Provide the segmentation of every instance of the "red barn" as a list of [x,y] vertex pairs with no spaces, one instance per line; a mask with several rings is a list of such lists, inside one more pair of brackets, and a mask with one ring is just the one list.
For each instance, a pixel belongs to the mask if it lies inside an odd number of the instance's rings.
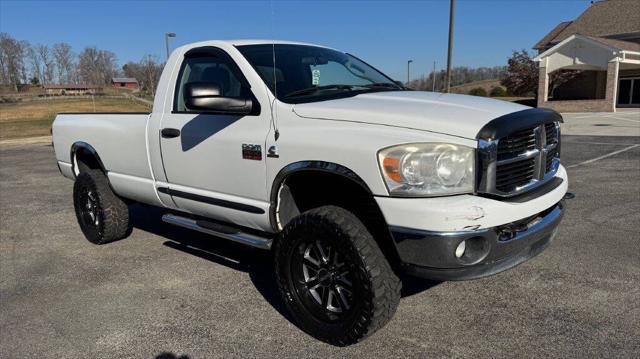
[[137,79],[133,78],[112,78],[111,82],[113,87],[121,87],[137,89],[139,86]]

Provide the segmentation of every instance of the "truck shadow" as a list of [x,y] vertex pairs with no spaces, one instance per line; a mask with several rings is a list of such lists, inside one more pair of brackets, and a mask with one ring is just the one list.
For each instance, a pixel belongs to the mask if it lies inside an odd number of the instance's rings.
[[199,114],[185,124],[181,130],[180,138],[182,150],[185,152],[190,150],[217,133],[232,125],[244,116],[232,115],[215,115]]
[[[130,207],[132,217],[133,227],[165,238],[164,246],[187,253],[205,260],[247,273],[250,279],[258,291],[270,305],[288,320],[293,322],[278,291],[273,266],[273,259],[272,252],[249,247],[224,239],[175,226],[162,222],[161,216],[169,212],[165,209],[148,206],[134,205]],[[401,294],[403,298],[417,294],[436,286],[439,282],[429,281],[409,276],[400,275],[403,286]]]

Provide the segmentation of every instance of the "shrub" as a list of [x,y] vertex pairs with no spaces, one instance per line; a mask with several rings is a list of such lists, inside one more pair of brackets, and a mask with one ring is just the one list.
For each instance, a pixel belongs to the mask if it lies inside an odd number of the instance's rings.
[[486,97],[487,95],[487,93],[485,89],[480,87],[476,87],[476,88],[471,89],[468,94],[474,96],[481,96]]
[[490,91],[490,96],[493,97],[502,97],[506,96],[506,92],[504,88],[500,86],[494,86],[496,87],[492,87]]

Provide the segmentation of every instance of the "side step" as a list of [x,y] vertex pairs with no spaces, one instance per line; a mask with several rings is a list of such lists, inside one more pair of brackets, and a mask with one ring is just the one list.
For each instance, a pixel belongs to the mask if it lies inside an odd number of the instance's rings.
[[272,239],[252,234],[241,232],[235,228],[204,220],[196,220],[171,214],[166,214],[162,216],[162,220],[167,223],[194,230],[204,233],[221,237],[236,242],[258,248],[267,250],[271,248],[272,243]]

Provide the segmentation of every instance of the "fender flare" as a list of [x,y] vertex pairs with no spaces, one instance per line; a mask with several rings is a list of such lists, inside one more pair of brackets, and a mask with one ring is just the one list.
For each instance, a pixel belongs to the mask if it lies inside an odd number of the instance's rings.
[[363,188],[365,191],[373,196],[373,194],[366,182],[352,170],[342,165],[336,163],[323,161],[310,160],[308,161],[300,161],[288,164],[279,171],[272,183],[270,195],[269,221],[275,233],[279,232],[277,224],[276,213],[278,194],[282,185],[290,175],[301,172],[320,172],[334,174],[349,180]]
[[76,166],[77,160],[75,159],[76,153],[78,150],[86,151],[93,156],[96,160],[102,171],[106,174],[107,172],[106,168],[96,150],[89,144],[85,142],[79,141],[74,143],[71,147],[70,154],[70,159],[72,167],[72,173],[77,177]]

